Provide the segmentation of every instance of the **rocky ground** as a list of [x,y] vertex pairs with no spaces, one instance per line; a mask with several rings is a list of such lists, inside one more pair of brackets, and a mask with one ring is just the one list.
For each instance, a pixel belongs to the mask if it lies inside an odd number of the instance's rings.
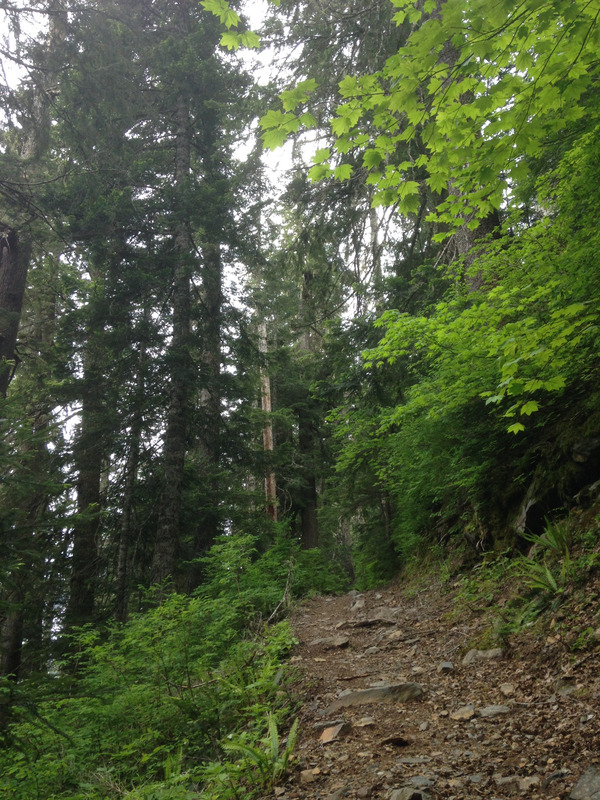
[[297,764],[287,782],[274,789],[278,800],[373,798],[396,800],[494,798],[571,798],[575,800],[600,800],[600,645],[578,653],[551,631],[516,637],[501,648],[482,645],[490,620],[456,601],[456,590],[434,585],[409,597],[397,588],[307,600],[294,615],[293,624],[299,643],[293,658],[300,676],[295,688],[301,701],[299,714],[300,734],[296,750]]

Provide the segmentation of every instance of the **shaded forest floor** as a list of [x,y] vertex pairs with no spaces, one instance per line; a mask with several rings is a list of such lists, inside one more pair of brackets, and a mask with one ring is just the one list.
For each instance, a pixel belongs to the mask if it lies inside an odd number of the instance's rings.
[[[460,583],[431,585],[425,590],[408,592],[400,586],[335,597],[316,597],[303,603],[291,620],[299,643],[293,657],[299,676],[295,688],[300,701],[297,764],[288,781],[275,789],[278,800],[362,798],[390,798],[394,800],[489,798],[600,798],[600,738],[600,647],[598,643],[600,581],[596,578],[572,601],[524,631],[499,640],[491,635],[490,612],[462,598]],[[403,690],[388,687],[404,683],[420,685],[423,696],[405,701],[397,700]],[[371,687],[383,688],[376,702],[357,692]],[[582,629],[589,632],[586,648],[573,646]],[[496,598],[495,605],[501,609],[506,599]]]

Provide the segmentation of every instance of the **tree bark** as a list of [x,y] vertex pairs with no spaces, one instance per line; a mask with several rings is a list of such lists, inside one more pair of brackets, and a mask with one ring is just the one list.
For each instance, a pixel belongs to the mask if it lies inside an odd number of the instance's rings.
[[[40,555],[35,552],[39,546],[37,528],[47,505],[47,497],[43,485],[48,473],[47,452],[44,439],[48,428],[48,414],[43,403],[44,409],[28,409],[33,418],[32,438],[25,442],[20,470],[25,475],[29,474],[29,488],[36,487],[31,491],[19,492],[20,496],[11,501],[11,497],[3,496],[2,500],[14,506],[16,511],[12,545],[19,562],[12,571],[1,594],[3,613],[0,619],[0,676],[16,683],[21,675],[26,606],[33,607],[41,615],[45,600],[39,574]],[[8,695],[0,693],[0,731],[6,727],[10,719],[12,698]]]
[[[268,463],[272,462],[274,451],[274,443],[273,428],[270,416],[271,412],[271,391],[270,378],[265,366],[263,364],[260,369],[261,391],[261,407],[265,417],[263,428],[263,447]],[[277,521],[276,493],[277,489],[275,472],[269,467],[264,480],[266,513],[273,521]],[[267,353],[268,348],[267,331],[267,324],[263,321],[258,325],[259,350],[264,357]]]
[[145,387],[146,343],[142,342],[140,346],[138,362],[138,372],[135,393],[135,406],[132,419],[129,440],[129,449],[125,466],[125,476],[123,491],[123,501],[116,572],[115,601],[115,619],[123,624],[128,618],[129,588],[129,559],[133,528],[134,496],[139,458],[142,427],[142,405]]
[[100,527],[102,470],[105,451],[106,424],[103,395],[104,363],[102,348],[98,338],[101,333],[101,322],[97,331],[93,321],[89,326],[84,358],[84,375],[80,424],[74,447],[74,459],[76,472],[77,512],[73,526],[72,543],[70,593],[65,614],[65,626],[66,630],[93,621],[98,561],[98,536]]
[[[318,547],[319,535],[317,510],[318,506],[317,483],[315,473],[315,450],[318,444],[309,408],[311,400],[307,387],[296,412],[298,423],[298,446],[301,458],[303,485],[300,492],[301,545],[303,549]],[[315,314],[315,301],[312,288],[314,277],[313,272],[305,271],[303,275],[300,315],[303,327],[300,343],[300,349],[304,354],[315,353],[317,337],[313,329]]]
[[302,470],[303,476],[303,486],[301,490],[300,512],[301,522],[301,545],[303,549],[309,549],[317,547],[319,542],[318,512],[318,503],[317,484],[314,469],[314,460],[316,443],[314,432],[309,415],[302,409],[297,412],[298,424],[299,449],[304,466]]
[[24,296],[31,250],[29,243],[23,244],[16,230],[0,223],[0,395],[5,397],[16,366],[16,342]]
[[163,584],[174,580],[179,538],[180,508],[182,493],[185,459],[188,443],[189,403],[189,388],[192,384],[193,373],[190,336],[190,260],[191,240],[185,207],[185,197],[190,171],[191,137],[189,105],[187,98],[179,96],[177,106],[177,127],[175,135],[175,181],[179,220],[174,227],[173,243],[174,279],[172,298],[172,337],[169,349],[170,375],[170,392],[163,452],[163,486],[159,509],[156,538],[152,564],[152,584]]

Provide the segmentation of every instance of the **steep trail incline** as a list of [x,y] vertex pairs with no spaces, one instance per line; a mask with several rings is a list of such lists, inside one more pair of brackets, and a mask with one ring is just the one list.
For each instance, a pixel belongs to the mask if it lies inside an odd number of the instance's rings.
[[[278,800],[340,800],[344,798],[383,798],[391,800],[547,798],[600,799],[600,655],[597,648],[578,660],[559,636],[519,638],[511,647],[477,649],[489,624],[469,608],[458,616],[453,593],[432,587],[408,598],[398,589],[313,598],[302,605],[291,620],[299,642],[292,660],[299,668],[300,732],[296,753],[299,763],[287,782],[274,790]],[[380,691],[363,694],[369,687]]]

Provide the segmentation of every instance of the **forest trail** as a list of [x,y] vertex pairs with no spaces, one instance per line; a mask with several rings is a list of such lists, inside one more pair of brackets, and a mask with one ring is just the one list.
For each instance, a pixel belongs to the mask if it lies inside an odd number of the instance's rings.
[[[559,636],[524,637],[500,650],[481,647],[488,624],[475,609],[456,611],[456,589],[432,586],[408,598],[399,588],[309,599],[296,612],[291,620],[299,643],[292,658],[301,675],[295,689],[301,701],[299,716],[300,733],[296,750],[298,764],[288,780],[274,790],[277,800],[340,800],[344,798],[379,798],[397,800],[547,798],[600,799],[600,756],[598,647],[577,660]],[[359,690],[377,688],[380,692],[366,696]]]

